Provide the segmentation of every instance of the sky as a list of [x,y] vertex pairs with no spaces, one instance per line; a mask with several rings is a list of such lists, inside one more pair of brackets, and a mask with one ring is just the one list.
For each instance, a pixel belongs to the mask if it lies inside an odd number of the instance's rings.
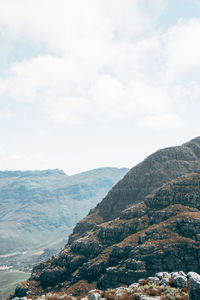
[[47,0],[0,0],[0,170],[17,170],[63,169],[68,175],[100,167],[132,167],[156,150],[170,146],[179,145],[200,135],[200,20],[200,0]]

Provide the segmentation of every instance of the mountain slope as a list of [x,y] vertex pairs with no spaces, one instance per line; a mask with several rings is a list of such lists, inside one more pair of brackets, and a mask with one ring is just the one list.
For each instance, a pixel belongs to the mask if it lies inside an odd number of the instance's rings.
[[[78,289],[81,295],[81,288],[85,291],[95,286],[104,289],[132,283],[140,278],[152,275],[159,271],[175,271],[182,270],[186,272],[191,271],[200,272],[200,173],[200,137],[180,147],[174,147],[161,150],[150,156],[142,163],[134,168],[114,187],[97,207],[91,211],[89,215],[77,224],[69,242],[59,255],[46,262],[34,267],[30,280],[17,288],[16,296],[29,293],[35,295],[49,291],[64,291],[72,294]],[[160,184],[161,188],[151,191]]]
[[[129,285],[141,278],[145,278],[151,276],[157,272],[166,271],[170,272],[183,270],[186,273],[190,271],[200,272],[200,174],[194,173],[190,173],[171,181],[152,193],[142,202],[132,207],[121,212],[120,217],[97,226],[83,237],[66,246],[58,256],[52,258],[48,261],[33,268],[33,272],[29,281],[23,284],[23,291],[33,294],[43,294],[49,291],[62,291],[68,293],[72,293],[79,286],[86,290],[91,288],[91,283],[98,288],[105,289],[119,286],[123,284]],[[22,296],[22,288],[19,286],[16,291],[16,296]]]
[[95,205],[120,178],[126,173],[128,169],[108,168],[101,168],[71,176],[67,176],[62,170],[26,171],[1,171],[0,176],[0,254],[21,251],[34,247],[47,247],[52,244],[55,244],[64,239],[66,240],[69,233],[76,222],[87,213],[91,207]]
[[111,189],[106,197],[97,205],[95,209],[91,210],[90,214],[78,223],[74,229],[73,234],[68,241],[70,242],[79,237],[86,231],[93,228],[94,224],[98,224],[112,219],[118,217],[122,210],[132,205],[143,201],[145,197],[155,189],[161,186],[168,181],[184,174],[194,172],[200,170],[200,137],[198,137],[181,146],[165,148],[158,151],[149,156],[141,163],[134,167]]

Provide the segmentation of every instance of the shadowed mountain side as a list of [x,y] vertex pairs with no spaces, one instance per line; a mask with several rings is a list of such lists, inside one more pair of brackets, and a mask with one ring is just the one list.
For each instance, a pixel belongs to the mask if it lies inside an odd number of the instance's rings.
[[197,172],[200,170],[200,137],[198,137],[180,146],[166,148],[158,151],[148,157],[141,163],[134,167],[114,186],[103,200],[95,208],[90,211],[89,215],[79,222],[75,227],[72,234],[69,239],[69,243],[78,238],[88,230],[92,229],[95,224],[99,224],[103,222],[111,220],[119,216],[122,210],[126,208],[142,201],[152,191],[168,181],[186,173]]

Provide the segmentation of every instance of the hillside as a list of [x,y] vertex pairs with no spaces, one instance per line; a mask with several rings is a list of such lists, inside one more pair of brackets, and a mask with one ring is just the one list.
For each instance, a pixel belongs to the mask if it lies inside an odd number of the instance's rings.
[[94,224],[103,223],[119,216],[122,210],[128,207],[141,202],[150,193],[154,190],[170,180],[187,173],[195,172],[200,170],[200,137],[198,137],[181,146],[171,147],[159,150],[146,158],[143,162],[134,167],[113,187],[102,201],[91,211],[89,215],[79,222],[75,227],[69,241],[70,242],[78,238],[86,231],[93,228]]
[[[30,249],[38,249],[46,247],[57,247],[64,244],[71,230],[78,220],[88,213],[89,209],[98,203],[101,199],[116,182],[124,176],[128,169],[108,168],[101,168],[71,176],[67,176],[62,170],[26,171],[0,171],[0,234],[0,255],[21,252]],[[0,261],[5,257],[0,256]]]
[[160,271],[166,271],[170,272],[182,270],[186,273],[190,271],[200,272],[200,211],[200,138],[196,138],[190,142],[179,147],[174,147],[160,150],[150,156],[140,164],[129,171],[127,175],[118,183],[114,187],[96,208],[92,210],[88,216],[78,223],[68,243],[60,253],[49,260],[33,268],[32,276],[29,281],[25,282],[16,289],[15,296],[44,294],[50,291],[64,292],[69,294],[82,295],[94,287],[102,289],[113,288],[124,284],[128,285],[142,278],[151,276]]

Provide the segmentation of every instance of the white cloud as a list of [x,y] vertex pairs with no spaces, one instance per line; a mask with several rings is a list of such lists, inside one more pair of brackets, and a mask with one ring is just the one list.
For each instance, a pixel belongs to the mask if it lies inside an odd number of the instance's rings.
[[151,112],[149,113],[168,111],[168,101],[167,96],[164,90],[157,86],[154,87],[137,80],[132,81],[126,84],[122,84],[119,80],[113,77],[105,75],[98,78],[91,90],[91,94],[92,104],[94,106],[94,110],[97,115],[101,115],[103,120],[105,117],[107,120],[134,116],[139,113],[146,112]]
[[42,129],[38,132],[38,136],[42,138],[48,137],[49,135],[49,134],[46,130],[42,130]]
[[200,19],[193,19],[185,23],[180,21],[169,29],[167,33],[163,33],[155,29],[154,21],[163,9],[164,1],[160,0],[153,0],[149,3],[155,15],[151,16],[140,7],[146,2],[137,0],[87,0],[83,1],[49,0],[40,1],[36,0],[7,0],[1,5],[0,18],[0,30],[8,33],[11,39],[16,40],[24,39],[33,43],[45,44],[48,54],[12,64],[7,73],[7,77],[0,78],[0,95],[10,97],[17,101],[27,103],[36,102],[40,110],[49,121],[56,122],[66,122],[77,123],[86,121],[90,118],[102,121],[110,121],[117,119],[139,117],[145,114],[150,115],[141,121],[142,126],[148,123],[154,124],[161,122],[157,117],[163,115],[162,127],[169,128],[168,121],[171,115],[173,127],[181,124],[179,117],[174,114],[180,107],[184,110],[190,97],[198,99],[199,95],[199,85],[197,81],[178,82],[181,73],[200,65],[200,44],[197,38],[200,28]]
[[0,120],[6,120],[11,118],[12,116],[12,115],[11,111],[7,110],[0,110]]
[[166,47],[165,51],[166,51],[168,57],[168,61],[167,65],[168,69],[168,79],[173,81],[175,77],[182,75],[182,73],[192,69],[198,69],[200,66],[200,42],[199,38],[200,28],[200,19],[191,19],[186,22],[180,21],[168,31],[166,38]]
[[143,118],[139,121],[139,127],[144,128],[156,130],[160,131],[170,129],[182,128],[183,126],[183,122],[179,115],[173,114],[161,114],[159,115],[153,115],[147,116]]
[[[119,0],[87,0],[83,1],[79,0],[70,1],[62,0],[45,0],[41,1],[37,0],[17,0],[8,0],[5,2],[1,3],[0,24],[5,27],[14,38],[27,38],[32,41],[46,43],[49,49],[58,53],[67,55],[74,50],[81,55],[82,50],[85,58],[85,44],[91,55],[96,50],[100,53],[104,44],[116,35],[124,39],[130,39],[143,33],[147,30],[152,27],[152,19],[138,7],[142,0],[124,0],[123,3]],[[151,6],[155,8],[159,12],[162,6],[161,1],[151,0]]]

